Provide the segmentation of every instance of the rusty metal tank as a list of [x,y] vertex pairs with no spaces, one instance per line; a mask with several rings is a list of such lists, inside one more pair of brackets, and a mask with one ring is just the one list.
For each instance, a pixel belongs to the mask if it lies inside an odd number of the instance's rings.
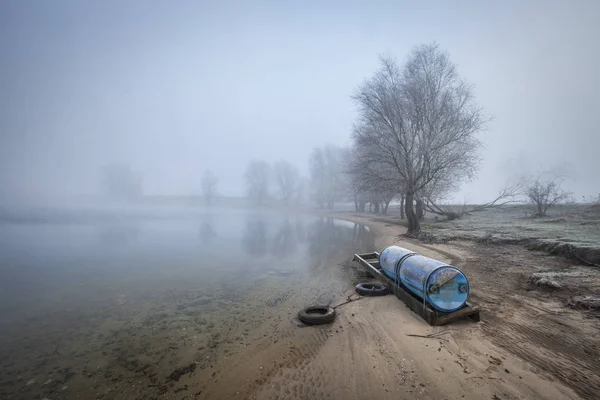
[[397,283],[401,283],[401,285],[417,296],[425,301],[438,311],[449,312],[455,311],[463,307],[469,298],[469,285],[467,277],[457,268],[437,260],[432,259],[398,246],[389,246],[380,253],[380,265],[385,275]]

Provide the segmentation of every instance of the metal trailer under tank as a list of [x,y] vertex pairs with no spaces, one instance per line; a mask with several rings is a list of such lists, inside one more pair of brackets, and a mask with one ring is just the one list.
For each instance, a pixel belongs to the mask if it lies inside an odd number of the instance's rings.
[[[468,282],[464,274],[454,267],[422,256],[424,259],[414,258],[421,255],[406,249],[398,248],[381,254],[374,252],[354,255],[354,260],[366,268],[368,272],[387,285],[389,289],[413,311],[420,316],[432,326],[444,325],[463,318],[468,318],[476,322],[480,321],[480,308],[467,300],[469,292]],[[410,266],[400,274],[402,265]],[[416,262],[404,264],[411,259]],[[457,308],[455,311],[441,311]],[[382,263],[387,266],[384,270]],[[425,263],[425,268],[420,264]],[[425,259],[432,261],[427,263]]]

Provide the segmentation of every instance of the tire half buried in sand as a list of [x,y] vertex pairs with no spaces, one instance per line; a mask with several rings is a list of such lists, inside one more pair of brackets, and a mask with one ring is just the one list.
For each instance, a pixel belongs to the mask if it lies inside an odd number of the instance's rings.
[[303,322],[310,325],[318,325],[330,323],[334,321],[336,314],[335,310],[333,308],[325,306],[312,306],[306,308],[302,310],[298,313],[298,318]]

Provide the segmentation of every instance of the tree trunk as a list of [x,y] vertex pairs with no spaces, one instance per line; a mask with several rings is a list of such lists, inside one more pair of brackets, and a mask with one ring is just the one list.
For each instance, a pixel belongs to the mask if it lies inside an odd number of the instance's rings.
[[408,229],[407,233],[410,235],[414,235],[420,231],[420,223],[414,208],[414,194],[410,193],[406,193],[405,206],[405,211],[408,222]]
[[388,208],[391,201],[391,198],[390,200],[386,201],[383,208],[383,214],[386,215],[387,215]]
[[423,220],[425,215],[424,203],[422,199],[417,199],[416,202],[416,214],[419,221]]
[[378,200],[376,203],[375,201],[374,208],[374,212],[375,214],[379,214],[380,210],[380,204]]
[[406,195],[402,194],[400,200],[400,216],[401,220],[404,220],[405,218],[405,196]]

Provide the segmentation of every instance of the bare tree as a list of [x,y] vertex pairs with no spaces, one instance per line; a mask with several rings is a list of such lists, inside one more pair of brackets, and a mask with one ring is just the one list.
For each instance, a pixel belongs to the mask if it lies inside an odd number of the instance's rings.
[[279,192],[285,204],[288,205],[292,197],[299,188],[299,174],[297,170],[293,165],[286,161],[280,161],[275,163],[273,168],[276,182]]
[[457,185],[465,179],[473,177],[476,171],[480,143],[476,135],[485,125],[487,118],[475,102],[471,88],[459,76],[447,53],[441,51],[436,43],[415,48],[406,63],[401,69],[392,58],[381,58],[381,68],[358,89],[353,97],[359,107],[360,115],[353,137],[355,145],[366,149],[369,163],[379,165],[384,169],[393,172],[393,179],[403,182],[409,234],[417,234],[421,228],[415,209],[415,200],[420,192],[439,182],[450,181]]
[[111,198],[118,200],[125,200],[129,201],[134,200],[142,196],[142,176],[133,171],[129,164],[111,164],[103,168],[103,185],[106,192]]
[[296,206],[297,206],[301,205],[304,201],[306,197],[306,195],[308,184],[308,179],[304,177],[299,177],[298,182],[294,196],[294,201]]
[[385,215],[392,199],[400,193],[403,187],[403,183],[392,170],[381,164],[372,162],[372,156],[369,152],[370,148],[365,148],[354,146],[347,157],[347,164],[346,171],[349,176],[350,184],[350,192],[352,197],[355,201],[355,207],[356,211],[364,211],[364,203],[369,202],[375,206],[375,213],[381,211]]
[[269,164],[263,161],[259,161],[253,160],[248,165],[244,177],[245,178],[248,196],[256,202],[256,204],[263,204],[268,197],[269,191],[270,169]]
[[201,186],[202,194],[204,198],[207,205],[212,203],[216,194],[218,182],[218,178],[213,171],[209,169],[205,171],[202,177],[201,182]]
[[369,194],[367,190],[354,181],[351,181],[348,187],[348,197],[352,199],[354,203],[356,213],[357,212],[364,212],[366,204],[369,202],[369,197],[368,199]]
[[347,183],[343,160],[346,153],[345,149],[332,146],[326,146],[321,148],[314,148],[309,160],[310,174],[310,180],[313,197],[316,203],[322,208],[326,207],[331,209],[337,201],[343,198]]
[[[541,173],[536,177],[530,179],[525,189],[525,195],[535,208],[534,217],[542,217],[546,215],[548,209],[555,205],[563,202],[567,200],[571,197],[572,193],[561,188],[564,179],[549,173]],[[543,178],[544,174],[548,177]]]

